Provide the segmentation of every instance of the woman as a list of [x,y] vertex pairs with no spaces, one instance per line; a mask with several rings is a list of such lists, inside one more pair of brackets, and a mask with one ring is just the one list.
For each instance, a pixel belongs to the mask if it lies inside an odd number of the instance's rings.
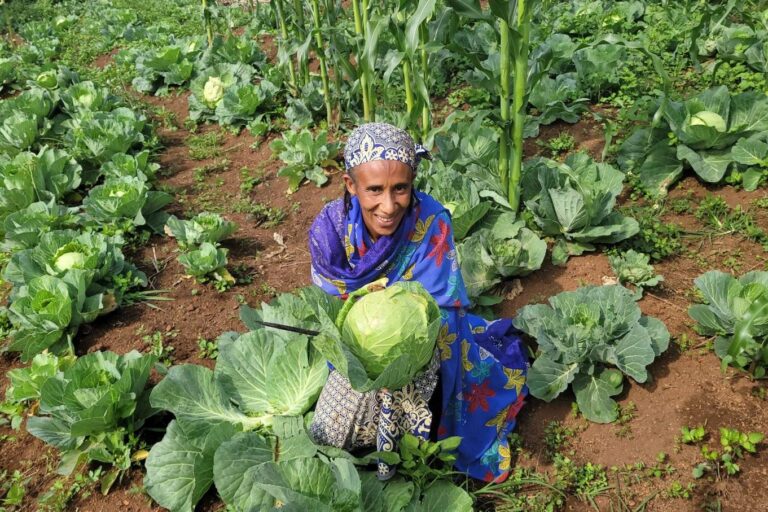
[[426,154],[406,132],[388,124],[369,122],[352,131],[345,148],[345,197],[329,203],[316,218],[310,230],[313,282],[329,293],[340,297],[381,277],[387,277],[391,283],[401,280],[419,281],[440,305],[443,322],[437,342],[440,360],[441,399],[437,437],[460,436],[462,440],[457,452],[456,468],[477,479],[502,481],[510,470],[510,452],[507,438],[527,391],[525,380],[527,365],[522,344],[509,320],[500,320],[489,324],[479,317],[467,313],[468,301],[456,255],[449,212],[429,195],[414,190],[413,182],[419,161]]

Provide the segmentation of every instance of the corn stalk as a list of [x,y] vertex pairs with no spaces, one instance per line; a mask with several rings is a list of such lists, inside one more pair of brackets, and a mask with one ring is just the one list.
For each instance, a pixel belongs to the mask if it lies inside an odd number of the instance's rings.
[[327,64],[325,52],[325,46],[322,38],[321,31],[322,26],[321,24],[319,0],[311,0],[314,25],[314,32],[317,56],[319,61],[321,77],[323,88],[324,101],[326,110],[326,118],[329,129],[331,128],[333,123],[332,110],[332,102],[327,69]]

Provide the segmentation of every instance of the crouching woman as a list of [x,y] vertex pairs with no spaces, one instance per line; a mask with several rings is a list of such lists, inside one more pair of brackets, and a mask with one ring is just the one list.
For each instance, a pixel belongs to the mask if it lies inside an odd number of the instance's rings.
[[[460,436],[462,440],[457,452],[456,469],[483,481],[502,481],[510,470],[510,451],[507,439],[527,392],[525,378],[528,365],[522,342],[509,319],[488,322],[465,311],[469,305],[457,258],[449,212],[430,195],[414,190],[413,184],[419,161],[427,153],[405,132],[389,124],[369,123],[360,126],[352,132],[345,147],[345,196],[328,204],[316,218],[310,230],[311,269],[313,282],[327,292],[341,297],[385,276],[390,284],[399,281],[417,281],[433,296],[441,310],[442,324],[437,342],[439,360],[433,366],[440,377],[436,392],[430,401],[437,379],[421,378],[400,397],[401,416],[412,432],[431,432],[434,437]],[[316,436],[327,442],[350,445],[349,436],[357,437],[357,443],[376,430],[374,424],[382,409],[374,391],[365,397],[344,386],[332,371],[327,388],[334,388],[333,406],[328,406],[328,393],[324,390],[326,409],[333,417]],[[349,433],[344,417],[353,424]],[[344,441],[331,438],[338,433]]]

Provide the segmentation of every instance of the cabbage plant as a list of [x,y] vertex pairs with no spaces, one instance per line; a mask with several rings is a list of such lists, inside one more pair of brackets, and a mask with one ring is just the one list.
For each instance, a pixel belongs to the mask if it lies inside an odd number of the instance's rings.
[[254,69],[245,64],[238,63],[236,64],[217,64],[201,71],[190,83],[191,94],[189,98],[189,117],[194,121],[206,119],[213,117],[219,104],[228,90],[233,87],[250,84]]
[[337,326],[341,326],[341,334],[346,346],[361,362],[371,379],[376,379],[398,358],[407,357],[414,367],[419,368],[426,366],[432,358],[440,316],[439,309],[435,301],[424,288],[414,284],[405,286],[397,283],[382,290],[365,294],[358,300],[348,303],[352,306],[343,308],[337,320]]
[[315,137],[307,128],[300,131],[292,131],[284,132],[282,139],[275,139],[270,145],[273,155],[277,156],[285,165],[278,172],[278,176],[286,177],[288,181],[288,193],[294,193],[305,179],[314,183],[319,187],[327,183],[328,179],[323,169],[327,167],[338,168],[338,164],[335,160],[339,152],[340,147],[339,143],[329,142],[326,130],[319,130]]
[[[44,147],[37,154],[29,152],[21,152],[11,159],[0,159],[0,180],[2,184],[0,191],[0,222],[4,221],[5,217],[40,201],[49,203],[59,201],[75,190],[81,183],[81,166],[65,152],[61,150]],[[0,235],[5,231],[0,223]]]
[[178,258],[179,263],[183,266],[186,274],[194,277],[200,282],[205,282],[212,279],[220,289],[224,290],[235,284],[235,279],[229,272],[226,267],[228,250],[217,246],[209,242],[203,242],[199,247],[182,253]]
[[552,261],[556,264],[564,264],[570,255],[578,255],[595,249],[594,243],[615,243],[634,236],[640,229],[637,221],[614,210],[617,197],[622,191],[624,174],[608,164],[594,162],[587,154],[575,153],[567,157],[564,163],[546,159],[538,159],[527,165],[523,178],[522,191],[525,204],[543,235],[555,238],[555,245],[552,250]]
[[[144,142],[145,138],[144,131],[147,126],[144,116],[136,113],[132,110],[125,107],[119,107],[107,112],[100,112],[80,111],[77,116],[62,122],[62,127],[66,128],[63,139],[66,144],[77,158],[82,158],[100,165],[110,160],[115,154],[128,152],[131,148]],[[96,181],[96,177],[90,177],[87,183],[92,184]]]
[[139,177],[125,176],[106,180],[103,184],[93,187],[83,201],[83,207],[86,219],[100,225],[106,225],[115,224],[130,232],[134,227],[148,225],[154,232],[161,232],[168,215],[160,210],[171,201],[171,196],[165,193],[156,191],[150,191],[147,183]]
[[608,256],[610,265],[620,284],[624,285],[631,284],[635,286],[637,290],[636,296],[638,299],[642,296],[643,288],[656,286],[664,280],[663,276],[657,275],[653,267],[650,263],[650,256],[630,249],[629,251]]
[[5,240],[1,246],[3,250],[11,252],[32,248],[37,245],[42,235],[55,230],[75,228],[79,223],[78,209],[68,207],[58,204],[52,200],[48,202],[36,202],[7,216],[4,221],[0,230],[5,233]]
[[[83,291],[90,295],[101,293],[115,294],[114,281],[121,275],[129,273],[138,277],[139,281],[146,284],[146,276],[125,260],[121,250],[122,240],[114,239],[98,233],[82,232],[71,230],[58,230],[41,235],[38,245],[32,248],[20,251],[13,255],[3,273],[3,278],[18,288],[38,276],[49,275],[60,277],[75,269],[81,271],[86,287]],[[120,297],[116,297],[114,301],[119,303]]]
[[216,244],[232,235],[238,229],[236,224],[223,218],[219,214],[203,212],[188,220],[181,220],[173,215],[166,220],[165,233],[176,239],[180,249],[185,250],[199,246],[205,242]]
[[754,271],[737,278],[725,273],[713,270],[698,277],[694,280],[695,287],[702,293],[705,303],[691,306],[688,313],[697,322],[696,330],[706,336],[716,336],[714,346],[716,354],[722,359],[724,367],[730,364],[749,371],[759,378],[763,377],[768,369],[768,271]]
[[71,366],[46,379],[40,388],[40,406],[35,415],[28,418],[27,429],[31,434],[59,449],[61,453],[61,463],[57,472],[67,475],[73,471],[78,463],[85,461],[98,461],[115,467],[102,478],[102,491],[106,493],[121,471],[125,471],[130,468],[137,443],[135,432],[141,428],[148,417],[155,413],[148,403],[149,391],[147,384],[152,367],[156,360],[155,356],[134,351],[121,356],[111,352],[98,351],[79,357]]
[[581,412],[591,421],[606,423],[614,421],[617,416],[617,405],[611,397],[621,393],[625,375],[642,384],[648,380],[647,366],[668,348],[670,336],[666,326],[656,318],[644,316],[635,301],[632,292],[621,286],[614,286],[586,287],[561,293],[549,299],[549,305],[539,304],[522,307],[514,321],[515,326],[536,339],[538,346],[537,356],[528,374],[527,383],[532,395],[548,402],[554,399],[571,385]]
[[[324,357],[313,348],[306,336],[290,333],[275,337],[270,331],[252,331],[219,344],[219,355],[213,371],[201,366],[187,364],[172,367],[166,377],[152,390],[151,401],[152,406],[172,412],[176,419],[170,424],[162,441],[154,445],[146,462],[145,488],[159,504],[174,511],[191,510],[215,480],[218,492],[227,503],[241,503],[244,509],[260,510],[262,503],[274,504],[274,499],[262,489],[245,490],[256,476],[244,470],[257,462],[252,455],[260,450],[269,462],[278,461],[275,437],[265,436],[264,428],[274,428],[279,432],[285,416],[300,416],[309,410],[315,402],[327,378],[328,368]],[[303,445],[285,439],[279,460],[291,466],[291,459],[312,457],[315,449],[311,441],[304,449],[293,450]],[[242,461],[234,464],[233,455]],[[310,472],[305,478],[314,478]]]
[[[668,188],[679,178],[686,167],[690,167],[701,180],[710,183],[721,182],[729,170],[743,172],[760,162],[753,162],[751,157],[743,151],[746,140],[768,130],[768,98],[760,92],[754,91],[731,95],[725,85],[708,89],[682,102],[673,101],[663,96],[652,126],[636,129],[621,146],[618,161],[623,171],[636,173],[646,191],[653,196],[665,196]],[[753,190],[758,186],[762,170],[749,172],[743,182],[746,190]],[[765,157],[762,151],[758,156],[761,162]]]
[[21,361],[27,361],[47,348],[57,353],[72,348],[72,340],[80,324],[93,321],[104,309],[102,294],[86,295],[86,280],[85,271],[76,269],[68,272],[61,278],[48,275],[42,275],[31,280],[17,291],[8,309],[8,316],[12,325],[11,340],[8,350],[21,352]]
[[115,96],[111,94],[107,88],[100,88],[90,81],[84,81],[72,85],[61,93],[61,99],[64,111],[73,117],[84,111],[109,111],[121,105],[122,102]]
[[495,222],[474,232],[457,245],[458,258],[467,293],[472,301],[506,278],[526,275],[540,268],[546,255],[546,243],[525,227],[524,220],[515,221],[514,216],[508,212],[497,216]]

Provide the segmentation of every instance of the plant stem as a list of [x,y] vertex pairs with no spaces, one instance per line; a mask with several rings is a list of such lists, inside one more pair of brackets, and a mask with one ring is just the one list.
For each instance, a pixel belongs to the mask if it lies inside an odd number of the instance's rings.
[[321,29],[319,0],[312,0],[312,11],[315,28],[315,40],[317,48],[317,55],[319,60],[324,99],[326,110],[326,117],[329,130],[332,126],[332,110],[330,89],[326,64],[325,49],[320,31]]
[[509,128],[510,120],[509,104],[510,100],[510,85],[509,81],[510,61],[510,37],[508,24],[506,20],[500,19],[500,116],[502,124],[499,145],[499,157],[498,168],[501,185],[503,190],[507,190],[509,183],[509,154],[510,132]]
[[[288,39],[288,34],[287,27],[284,15],[283,4],[283,0],[274,0],[274,4],[281,33],[281,41],[284,45]],[[297,84],[295,71],[292,63],[289,57],[288,61],[289,75],[289,83],[292,89],[295,91],[297,90]]]
[[414,106],[414,99],[411,81],[411,66],[409,61],[407,57],[402,60],[403,78],[405,90],[406,107],[407,113],[409,117],[413,110]]
[[[302,0],[293,0],[294,10],[296,14],[296,21],[297,35],[301,41],[303,35],[300,31],[304,31],[306,27]],[[297,68],[301,71],[303,84],[309,83],[309,69],[306,54],[303,61],[300,61],[299,54],[296,55],[297,63]]]
[[[426,19],[419,28],[420,41],[421,65],[422,77],[426,88],[429,89],[429,76],[428,55],[425,47],[428,40],[429,33]],[[431,116],[429,99],[427,96],[422,103],[422,141],[426,140],[431,127]]]
[[517,0],[517,28],[521,38],[519,52],[515,57],[514,92],[514,115],[513,134],[514,152],[508,194],[511,206],[514,212],[518,211],[520,199],[520,185],[523,155],[523,135],[526,113],[526,85],[528,69],[528,60],[530,33],[530,22],[528,13],[526,9],[525,0]]
[[210,14],[208,7],[208,0],[202,0],[203,21],[207,37],[208,45],[210,47],[213,41],[213,31],[212,22]]
[[[364,66],[360,73],[360,85],[363,103],[363,117],[366,122],[370,122],[372,119],[368,85],[368,77]],[[353,12],[355,27],[355,31],[357,35],[362,36],[363,40],[363,48],[365,45],[365,40],[366,40],[362,18],[361,16],[359,0],[352,0]],[[357,65],[359,69],[362,66],[363,55],[359,54],[357,56]]]

